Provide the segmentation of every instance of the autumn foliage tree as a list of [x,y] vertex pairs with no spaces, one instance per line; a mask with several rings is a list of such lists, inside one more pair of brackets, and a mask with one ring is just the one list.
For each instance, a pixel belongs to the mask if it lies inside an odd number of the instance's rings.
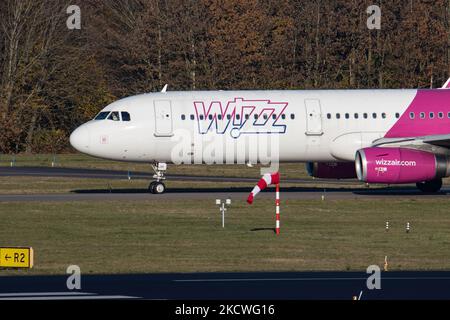
[[[0,6],[0,152],[58,152],[69,150],[68,135],[77,125],[91,118],[103,107],[115,99],[139,93],[158,91],[167,83],[171,90],[357,88],[426,88],[439,86],[449,77],[450,59],[449,0],[395,0],[374,2],[370,0],[95,0],[84,0],[78,4],[81,10],[82,30],[69,30],[66,25],[68,7],[74,1],[62,0],[2,0]],[[377,3],[383,12],[381,30],[368,30],[366,8]]]

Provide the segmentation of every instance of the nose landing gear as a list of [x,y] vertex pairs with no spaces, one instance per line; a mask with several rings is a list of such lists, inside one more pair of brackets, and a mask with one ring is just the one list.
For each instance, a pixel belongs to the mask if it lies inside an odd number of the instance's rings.
[[151,182],[148,188],[149,191],[153,194],[162,194],[165,192],[166,188],[165,184],[162,181],[166,180],[165,175],[166,170],[167,172],[167,164],[165,163],[154,163],[156,164],[152,164],[152,169],[153,169],[155,173],[153,177],[156,181]]

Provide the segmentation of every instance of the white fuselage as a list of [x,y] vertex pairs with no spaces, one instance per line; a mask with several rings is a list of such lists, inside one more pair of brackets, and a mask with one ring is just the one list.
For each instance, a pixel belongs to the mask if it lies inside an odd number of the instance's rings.
[[[177,162],[178,158],[191,157],[195,162],[220,163],[260,162],[260,155],[253,154],[252,147],[259,140],[276,139],[279,162],[315,162],[354,161],[356,151],[371,145],[374,140],[384,137],[386,133],[406,110],[416,96],[417,90],[313,90],[309,91],[218,91],[174,92],[145,94],[123,99],[109,105],[101,112],[127,112],[130,116],[130,121],[108,119],[91,121],[78,128],[71,136],[71,144],[79,151],[98,157],[116,160],[138,162]],[[223,152],[211,151],[212,144],[225,146]]]

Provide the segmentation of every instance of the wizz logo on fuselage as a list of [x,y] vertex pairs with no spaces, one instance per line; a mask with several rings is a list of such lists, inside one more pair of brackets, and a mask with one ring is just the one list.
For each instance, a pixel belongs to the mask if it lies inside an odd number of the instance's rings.
[[199,133],[202,134],[214,133],[219,134],[225,134],[228,130],[231,136],[236,139],[242,134],[284,134],[287,130],[287,125],[282,123],[286,118],[285,111],[288,106],[288,102],[272,102],[269,100],[246,100],[242,98],[237,98],[225,103],[218,101],[213,101],[208,104],[202,101],[195,101],[194,104]]

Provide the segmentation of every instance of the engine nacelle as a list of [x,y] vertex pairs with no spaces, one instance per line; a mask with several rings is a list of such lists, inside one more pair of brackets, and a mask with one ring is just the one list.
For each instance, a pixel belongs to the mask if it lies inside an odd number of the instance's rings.
[[428,181],[449,176],[450,172],[450,164],[449,157],[418,150],[403,148],[390,148],[375,147],[358,150],[356,154],[355,166],[357,175],[359,180],[370,183],[393,184],[415,183]]
[[355,164],[351,162],[346,163],[307,163],[307,170],[309,175],[316,178],[329,179],[352,179],[356,178]]

